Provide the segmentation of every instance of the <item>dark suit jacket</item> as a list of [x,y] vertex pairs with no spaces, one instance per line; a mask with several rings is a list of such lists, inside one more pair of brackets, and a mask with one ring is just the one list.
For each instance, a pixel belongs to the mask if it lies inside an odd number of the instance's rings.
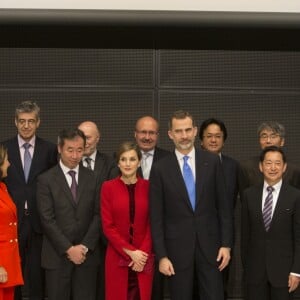
[[[259,169],[259,156],[257,156],[245,161],[240,163],[239,174],[239,188],[240,196],[242,196],[245,189],[253,185],[259,185],[263,183],[263,176]],[[285,181],[286,181],[293,186],[300,189],[300,168],[294,164],[288,161],[287,165],[287,169],[283,177]]]
[[215,264],[218,251],[221,246],[228,247],[232,247],[233,230],[232,227],[232,212],[229,202],[226,198],[224,179],[219,157],[217,155],[201,150],[196,150],[196,208],[194,212],[190,203],[180,167],[175,152],[169,155],[159,161],[153,166],[150,179],[150,211],[152,235],[155,253],[158,259],[168,257],[171,261],[176,269],[182,269],[192,265],[194,258],[194,251],[197,240],[207,259],[210,263]]
[[300,191],[287,184],[283,183],[281,188],[269,231],[265,231],[262,214],[262,193],[263,185],[251,187],[244,192],[242,206],[242,225],[241,248],[242,261],[244,269],[246,282],[252,284],[260,283],[266,274],[272,285],[276,287],[287,287],[289,273],[292,272],[300,274]]
[[222,159],[221,163],[223,170],[225,180],[226,190],[232,209],[234,209],[238,193],[238,178],[239,166],[237,161],[227,155],[221,154]]
[[42,252],[42,266],[47,269],[54,269],[69,261],[66,256],[66,251],[73,245],[82,244],[88,247],[89,250],[85,264],[93,265],[98,264],[100,259],[99,248],[100,221],[99,212],[99,196],[97,192],[96,178],[92,171],[80,165],[79,171],[78,188],[77,196],[79,204],[75,205],[73,200],[72,195],[64,174],[59,165],[58,165],[39,176],[37,186],[37,200],[38,208],[44,233]]
[[[155,147],[154,153],[153,160],[151,168],[152,171],[153,164],[154,164],[161,159],[166,156],[170,154],[171,152],[167,150],[157,147]],[[140,166],[138,169],[138,175],[143,178],[142,168]],[[151,171],[150,172],[151,174]]]
[[115,167],[115,163],[114,163],[112,158],[105,154],[100,152],[101,151],[97,150],[96,159],[95,158],[94,174],[95,172],[97,184],[99,188],[99,192],[104,181],[105,181],[109,179],[109,175],[114,167]]
[[28,182],[26,183],[20,154],[17,136],[12,139],[8,140],[3,144],[7,147],[8,153],[8,158],[10,162],[10,166],[8,169],[8,175],[5,180],[10,194],[17,207],[18,221],[20,227],[24,216],[25,201],[27,201],[28,208],[30,213],[30,222],[35,232],[41,233],[41,227],[36,205],[36,188],[37,176],[57,164],[57,146],[54,144],[37,137],[36,138],[35,147],[28,179]]
[[[152,170],[154,164],[164,157],[170,154],[171,152],[167,150],[157,147],[155,147],[154,153],[153,160],[152,164],[151,169]],[[112,179],[117,177],[120,176],[120,171],[117,165],[117,162],[116,162],[110,173],[109,178]],[[140,166],[137,171],[137,173],[142,179],[143,177],[142,170]],[[150,172],[151,174],[151,171]]]

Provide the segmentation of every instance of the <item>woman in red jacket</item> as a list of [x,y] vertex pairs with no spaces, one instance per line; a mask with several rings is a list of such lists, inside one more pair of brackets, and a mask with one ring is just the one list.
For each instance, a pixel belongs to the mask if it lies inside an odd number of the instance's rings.
[[0,176],[1,180],[0,184],[0,300],[13,300],[14,296],[14,287],[17,285],[22,285],[23,281],[21,269],[17,233],[17,214],[15,205],[8,193],[6,186],[2,181],[7,175],[7,170],[10,164],[9,163],[6,149],[0,144]]
[[141,178],[137,177],[137,170],[140,165],[141,154],[136,144],[129,142],[125,142],[120,147],[117,156],[118,165],[121,172],[121,176],[115,179],[105,182],[102,187],[101,194],[101,212],[103,231],[108,241],[105,263],[105,282],[106,286],[105,291],[107,300],[150,300],[154,267],[154,259],[152,251],[152,243],[150,229],[148,199],[149,182]]

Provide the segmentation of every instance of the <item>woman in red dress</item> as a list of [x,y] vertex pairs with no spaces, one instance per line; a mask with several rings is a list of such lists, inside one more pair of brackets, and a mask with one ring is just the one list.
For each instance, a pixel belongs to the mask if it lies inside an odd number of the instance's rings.
[[101,212],[103,231],[108,241],[105,263],[105,291],[107,300],[150,300],[154,267],[154,258],[152,250],[152,242],[150,228],[148,200],[149,182],[141,178],[137,177],[137,170],[140,164],[141,154],[136,144],[130,142],[126,142],[121,145],[117,155],[118,166],[121,172],[121,176],[115,179],[105,182],[102,187],[101,194]]
[[17,285],[22,285],[23,281],[20,262],[19,249],[17,235],[17,218],[16,207],[8,193],[6,186],[2,181],[7,175],[7,170],[10,164],[9,163],[6,149],[0,144],[0,176],[1,180],[0,184],[0,300],[14,300],[14,287]]

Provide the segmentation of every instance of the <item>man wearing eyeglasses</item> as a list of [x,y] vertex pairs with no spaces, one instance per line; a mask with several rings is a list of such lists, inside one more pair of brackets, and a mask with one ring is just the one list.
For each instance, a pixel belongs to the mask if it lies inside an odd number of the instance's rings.
[[[226,184],[227,198],[230,202],[231,208],[233,211],[235,205],[238,192],[238,162],[232,158],[227,155],[224,155],[222,152],[225,142],[227,138],[227,130],[225,125],[223,121],[214,118],[210,118],[203,121],[200,127],[199,134],[202,149],[214,153],[220,157],[221,163],[223,169],[225,182]],[[227,299],[227,288],[229,276],[229,271],[228,267],[222,271],[223,276],[224,290],[224,299]]]
[[[8,154],[10,165],[6,181],[9,192],[17,206],[18,224],[19,244],[23,274],[26,268],[25,284],[28,288],[28,300],[39,300],[44,299],[44,282],[43,284],[44,273],[41,268],[42,231],[39,217],[37,212],[36,195],[37,176],[57,164],[57,146],[35,135],[40,123],[40,109],[37,104],[31,101],[25,101],[17,106],[15,113],[15,124],[17,128],[18,134],[14,137],[4,143],[8,150]],[[21,288],[17,287],[15,293],[15,300],[22,300]]]
[[[170,154],[170,152],[161,148],[157,147],[158,138],[159,134],[159,125],[157,120],[150,116],[143,116],[137,120],[134,134],[136,142],[141,150],[142,154],[141,166],[138,171],[139,175],[146,179],[149,179],[151,169],[153,164],[165,156]],[[164,296],[163,285],[163,277],[156,265],[156,268],[153,282],[152,295],[152,300],[162,300]]]
[[[260,146],[262,150],[267,147],[272,146],[283,147],[285,143],[285,129],[283,125],[278,122],[274,121],[269,121],[261,123],[257,130]],[[257,156],[240,163],[239,181],[239,188],[241,198],[244,190],[248,187],[261,184],[263,181],[263,176],[259,169],[259,156]],[[283,176],[283,179],[296,188],[300,189],[300,169],[293,163],[289,162],[285,172]]]

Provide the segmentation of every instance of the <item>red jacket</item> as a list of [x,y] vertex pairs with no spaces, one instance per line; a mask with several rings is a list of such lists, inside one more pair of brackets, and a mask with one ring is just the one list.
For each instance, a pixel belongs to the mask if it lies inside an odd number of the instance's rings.
[[0,283],[0,288],[4,288],[23,284],[23,281],[21,269],[17,231],[17,218],[16,207],[14,203],[9,195],[7,191],[6,185],[2,182],[0,182],[0,266],[4,267],[8,274],[8,281],[5,283]]
[[[127,298],[128,267],[124,266],[124,261],[129,260],[128,255],[122,250],[125,248],[132,250],[142,250],[149,254],[149,257],[153,257],[152,248],[152,242],[150,228],[148,200],[149,182],[139,177],[135,188],[135,215],[133,227],[133,244],[129,243],[130,236],[129,235],[130,220],[129,207],[129,194],[126,186],[120,178],[117,178],[106,182],[102,185],[101,196],[101,212],[103,231],[108,241],[105,264],[106,299],[113,300],[122,300]],[[153,272],[153,268],[148,268],[142,272],[138,273],[138,279],[141,296],[141,300],[147,300],[151,299],[151,295]]]

